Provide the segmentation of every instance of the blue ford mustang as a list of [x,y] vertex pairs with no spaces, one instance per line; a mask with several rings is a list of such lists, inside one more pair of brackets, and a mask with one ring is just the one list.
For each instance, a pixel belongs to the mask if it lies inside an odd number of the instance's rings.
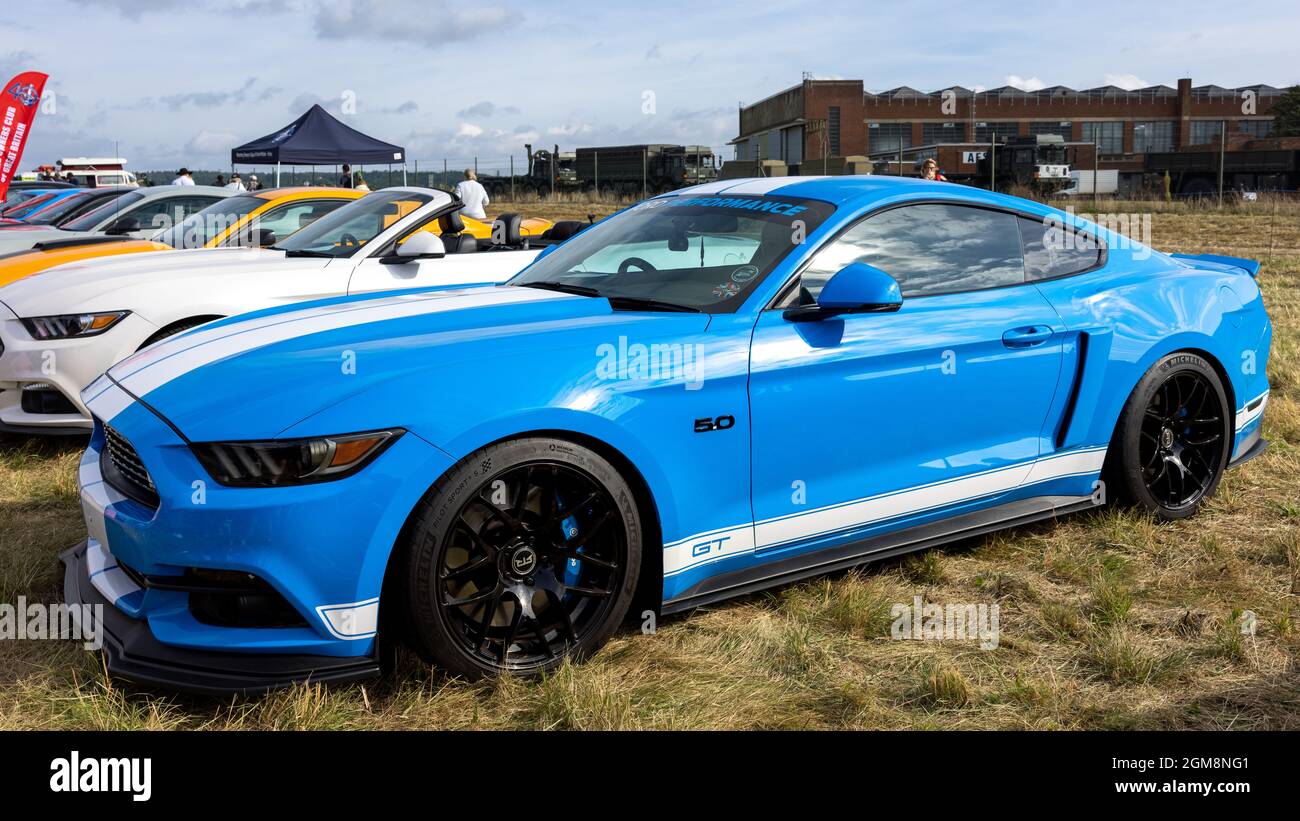
[[213,323],[142,350],[84,390],[97,424],[79,476],[89,539],[64,554],[68,600],[103,605],[109,669],[123,677],[207,692],[258,691],[300,680],[343,681],[375,674],[392,639],[457,675],[539,671],[597,650],[636,604],[671,612],[837,568],[1122,499],[1169,519],[1192,515],[1230,467],[1260,453],[1271,331],[1250,260],[1168,255],[1041,204],[955,185],[876,177],[728,180],[644,201],[553,248],[507,284],[398,292],[293,305]]

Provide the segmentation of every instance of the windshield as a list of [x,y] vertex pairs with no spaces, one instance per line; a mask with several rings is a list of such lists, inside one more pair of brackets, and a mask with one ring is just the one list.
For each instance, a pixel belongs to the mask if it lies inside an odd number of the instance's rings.
[[45,225],[58,225],[65,219],[80,213],[86,208],[93,207],[97,204],[124,194],[127,191],[115,191],[108,193],[97,191],[86,191],[68,196],[28,217],[27,221],[32,224]]
[[712,313],[732,312],[787,254],[828,217],[834,208],[823,202],[772,196],[684,196],[649,200],[597,224],[570,239],[510,281],[509,285],[542,287],[547,285],[591,292],[592,296],[646,300]]
[[23,200],[12,203],[1,212],[4,217],[13,218],[19,218],[40,208],[55,197],[55,193],[41,193]]
[[179,249],[202,248],[228,229],[237,225],[241,219],[268,202],[257,196],[233,196],[221,200],[191,215],[173,227],[161,231],[151,238]]
[[403,217],[432,200],[431,196],[417,192],[390,189],[369,194],[324,216],[275,245],[277,249],[288,251],[291,255],[345,257],[350,256],[375,237]]
[[102,221],[108,218],[144,198],[146,193],[139,191],[133,191],[121,196],[111,198],[103,204],[97,206],[80,216],[63,223],[60,227],[66,230],[77,231],[91,231],[96,229]]

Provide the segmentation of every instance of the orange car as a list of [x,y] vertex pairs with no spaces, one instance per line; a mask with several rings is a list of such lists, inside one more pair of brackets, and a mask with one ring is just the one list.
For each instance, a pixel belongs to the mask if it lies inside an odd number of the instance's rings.
[[250,192],[226,198],[196,213],[150,240],[136,240],[117,237],[71,238],[65,241],[41,243],[31,250],[0,256],[0,287],[56,266],[100,257],[185,248],[213,248],[247,243],[249,231],[254,227],[284,237],[333,210],[363,196],[365,192],[341,188],[311,187],[293,187]]

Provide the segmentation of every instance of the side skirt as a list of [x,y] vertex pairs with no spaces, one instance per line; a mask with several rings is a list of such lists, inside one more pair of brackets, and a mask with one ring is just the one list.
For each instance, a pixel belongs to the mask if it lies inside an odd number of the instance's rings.
[[939,521],[874,536],[861,540],[705,579],[682,595],[663,604],[661,612],[665,614],[675,613],[782,584],[963,539],[1097,507],[1098,503],[1093,496],[1046,496],[1019,500]]

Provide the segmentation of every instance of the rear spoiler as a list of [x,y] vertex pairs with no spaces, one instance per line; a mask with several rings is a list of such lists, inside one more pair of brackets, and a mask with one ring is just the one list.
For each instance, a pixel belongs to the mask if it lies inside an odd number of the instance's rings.
[[1170,256],[1176,259],[1205,263],[1210,263],[1216,266],[1225,266],[1243,270],[1252,277],[1257,277],[1260,269],[1260,263],[1255,260],[1218,255],[1206,254],[1193,255],[1187,254],[1171,254]]

